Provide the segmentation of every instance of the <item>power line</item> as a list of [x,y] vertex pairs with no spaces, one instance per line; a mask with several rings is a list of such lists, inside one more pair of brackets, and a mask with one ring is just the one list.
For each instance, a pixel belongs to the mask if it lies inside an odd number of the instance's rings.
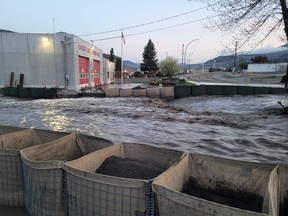
[[[128,34],[124,36],[126,37],[129,37],[139,35],[148,33],[153,32],[164,30],[177,27],[190,24],[193,23],[198,22],[209,19],[219,16],[217,15],[213,15],[215,16],[205,17],[207,18],[202,18],[200,19],[187,22],[174,25],[166,27],[156,29],[147,31],[140,32],[132,34]],[[101,38],[99,39],[91,40],[92,42],[99,41],[114,39],[120,38],[122,36],[115,36],[113,37]]]
[[95,35],[110,33],[120,31],[141,27],[148,25],[154,24],[160,22],[161,22],[172,19],[182,16],[192,13],[196,12],[197,11],[205,9],[211,6],[205,6],[207,7],[203,7],[186,12],[169,17],[164,18],[157,20],[145,23],[132,26],[128,27],[127,27],[116,29],[106,31],[95,33],[86,34],[82,35],[78,35],[78,37],[83,37]]

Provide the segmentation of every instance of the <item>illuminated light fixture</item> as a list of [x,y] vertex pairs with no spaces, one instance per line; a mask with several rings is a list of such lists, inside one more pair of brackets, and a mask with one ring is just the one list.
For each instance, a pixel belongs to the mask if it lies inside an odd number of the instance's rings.
[[47,36],[47,33],[42,39],[43,42],[48,42],[49,40]]

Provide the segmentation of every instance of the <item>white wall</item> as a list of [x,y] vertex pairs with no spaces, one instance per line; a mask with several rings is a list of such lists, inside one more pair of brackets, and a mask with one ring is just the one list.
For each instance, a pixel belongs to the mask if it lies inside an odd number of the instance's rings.
[[108,84],[115,83],[115,63],[113,62],[111,62],[107,59],[103,59],[103,79],[101,84]]
[[[10,84],[10,73],[15,72],[15,80],[17,80],[17,84],[19,84],[20,74],[24,74],[24,87],[55,87],[66,88],[70,90],[81,90],[79,71],[79,55],[89,58],[89,60],[95,60],[100,61],[100,75],[103,70],[103,51],[99,49],[91,44],[71,34],[62,33],[50,34],[3,33],[0,33],[0,87]],[[79,49],[79,44],[89,49],[83,50]],[[65,81],[65,75],[69,75],[69,81]],[[47,37],[49,41],[43,41],[43,37]],[[91,80],[91,86],[95,86],[93,80]]]
[[265,72],[269,73],[270,72],[282,72],[286,71],[286,67],[287,63],[261,63],[259,64],[248,64],[248,67],[247,72],[254,72],[252,73],[263,72],[261,73]]
[[[24,87],[53,87],[57,86],[62,87],[64,86],[63,70],[63,49],[61,46],[61,38],[53,34],[33,34],[11,33],[1,33],[0,36],[1,40],[0,45],[1,49],[0,50],[0,87],[10,83],[10,73],[15,72],[15,80],[17,80],[17,84],[19,84],[19,80],[20,74],[24,74]],[[49,41],[43,41],[43,37],[47,37]]]

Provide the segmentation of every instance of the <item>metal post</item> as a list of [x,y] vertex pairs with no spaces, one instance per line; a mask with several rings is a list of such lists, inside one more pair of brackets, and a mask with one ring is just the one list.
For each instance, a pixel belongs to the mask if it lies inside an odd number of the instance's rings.
[[[197,40],[200,40],[198,39],[194,39],[192,40],[186,45],[184,55],[184,67],[186,64],[186,54],[188,46],[193,42]],[[185,74],[185,73],[184,72],[184,74]]]

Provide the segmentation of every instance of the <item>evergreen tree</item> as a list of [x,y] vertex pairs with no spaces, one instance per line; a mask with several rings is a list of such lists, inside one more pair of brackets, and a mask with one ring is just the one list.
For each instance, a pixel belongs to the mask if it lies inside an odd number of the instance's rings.
[[157,64],[158,63],[157,54],[154,44],[150,38],[147,44],[144,48],[144,50],[142,54],[143,59],[143,63],[141,63],[140,67],[141,71],[149,71],[149,73],[158,69]]
[[121,58],[117,57],[116,58],[115,68],[116,76],[119,77],[121,76]]
[[113,48],[111,48],[110,52],[109,61],[114,62],[115,61],[115,57]]
[[265,56],[256,56],[252,58],[251,57],[251,61],[254,63],[268,63],[268,58]]

